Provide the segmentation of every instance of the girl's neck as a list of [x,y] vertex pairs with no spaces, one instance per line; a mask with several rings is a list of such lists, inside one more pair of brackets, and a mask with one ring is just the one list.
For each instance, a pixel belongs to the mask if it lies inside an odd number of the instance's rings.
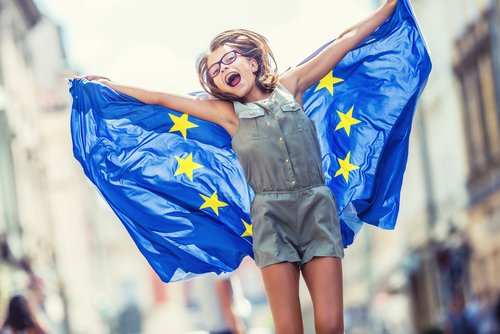
[[272,92],[261,90],[259,87],[255,86],[247,95],[242,98],[244,99],[242,99],[244,103],[249,103],[258,101],[263,100],[269,97],[272,93]]

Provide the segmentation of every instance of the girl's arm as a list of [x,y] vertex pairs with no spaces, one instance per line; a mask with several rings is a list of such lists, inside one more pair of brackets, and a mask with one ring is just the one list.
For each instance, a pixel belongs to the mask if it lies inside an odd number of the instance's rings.
[[397,0],[386,0],[386,3],[381,6],[372,14],[358,23],[343,32],[336,40],[310,60],[303,64],[283,74],[280,80],[294,95],[298,101],[301,101],[303,92],[328,74],[335,65],[351,50],[361,42],[380,26],[391,15],[395,9],[397,4]]
[[93,75],[83,76],[89,80],[95,80],[117,91],[135,98],[144,103],[149,104],[154,104],[159,105],[220,125],[228,130],[234,122],[234,112],[231,103],[222,100],[203,97],[198,97],[186,95],[181,95],[147,90],[117,83],[111,81],[107,78]]

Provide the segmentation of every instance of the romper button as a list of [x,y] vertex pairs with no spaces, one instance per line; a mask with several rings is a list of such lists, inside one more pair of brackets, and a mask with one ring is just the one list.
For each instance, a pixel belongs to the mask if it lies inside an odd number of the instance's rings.
[[253,111],[251,111],[250,114],[253,115],[256,113]]
[[280,136],[279,139],[281,141],[283,141],[283,137]]
[[270,122],[268,120],[267,125],[268,126],[270,126]]
[[285,163],[288,163],[290,161],[287,159],[286,158]]

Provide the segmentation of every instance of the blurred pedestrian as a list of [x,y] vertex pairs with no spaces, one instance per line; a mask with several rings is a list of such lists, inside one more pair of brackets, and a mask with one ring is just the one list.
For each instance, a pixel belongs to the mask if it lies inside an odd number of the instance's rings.
[[475,325],[477,329],[477,334],[500,334],[500,294],[498,297],[497,302],[493,300],[491,292],[485,292],[481,294],[479,309],[476,316],[475,321]]
[[245,326],[243,320],[235,310],[234,303],[235,299],[231,282],[230,275],[225,275],[217,277],[213,274],[207,274],[198,278],[193,281],[194,294],[200,307],[202,322],[205,330],[209,331],[210,334],[241,334],[245,333]]
[[122,334],[139,334],[142,332],[143,320],[143,316],[139,306],[135,301],[127,303],[124,308],[120,312],[118,318],[117,327],[116,332]]
[[446,320],[445,327],[445,333],[454,334],[476,334],[477,331],[474,326],[468,318],[465,311],[465,307],[463,298],[458,296],[454,296],[451,301],[448,315]]
[[493,331],[497,332],[495,333],[500,333],[500,294],[498,294],[497,300],[493,310]]
[[35,318],[27,300],[23,295],[16,295],[10,299],[7,313],[5,321],[0,331],[0,334],[44,334],[46,333],[39,324]]

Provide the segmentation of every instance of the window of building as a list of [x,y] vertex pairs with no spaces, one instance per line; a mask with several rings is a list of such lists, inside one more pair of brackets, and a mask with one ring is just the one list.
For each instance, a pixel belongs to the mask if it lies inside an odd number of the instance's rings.
[[[469,187],[489,183],[489,178],[500,171],[500,114],[498,96],[496,96],[496,87],[500,82],[500,78],[495,78],[494,66],[499,66],[494,63],[492,55],[492,38],[491,29],[498,28],[498,23],[491,22],[492,16],[486,11],[474,24],[469,26],[460,38],[456,40],[455,57],[455,72],[461,88],[463,109],[464,128],[466,132],[467,144],[467,153],[469,164]],[[477,192],[478,196],[481,190],[476,189],[472,192]]]
[[500,162],[500,126],[499,117],[495,92],[495,82],[493,72],[493,68],[491,56],[491,53],[485,53],[479,57],[478,62],[481,92],[481,96],[484,106],[485,119],[486,127],[485,131],[489,149],[490,161],[496,162]]
[[478,78],[477,71],[472,67],[469,72],[464,74],[461,81],[462,85],[464,104],[466,110],[465,115],[465,127],[468,133],[469,159],[471,170],[474,174],[480,173],[485,170],[487,163],[487,157],[485,147],[486,142],[484,137],[482,116],[481,109],[480,90],[478,86]]

